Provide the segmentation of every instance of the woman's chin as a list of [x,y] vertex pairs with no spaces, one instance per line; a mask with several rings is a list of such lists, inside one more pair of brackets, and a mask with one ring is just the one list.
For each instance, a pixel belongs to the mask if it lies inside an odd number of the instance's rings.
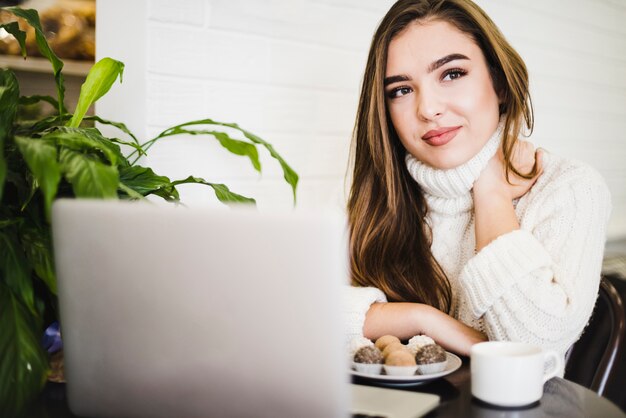
[[443,170],[447,170],[456,168],[464,164],[471,159],[471,156],[464,158],[457,155],[453,155],[449,156],[445,156],[440,158],[434,158],[423,162],[433,168]]

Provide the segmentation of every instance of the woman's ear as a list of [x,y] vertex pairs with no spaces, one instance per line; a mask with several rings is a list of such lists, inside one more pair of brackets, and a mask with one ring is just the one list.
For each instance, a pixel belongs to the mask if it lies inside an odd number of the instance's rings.
[[506,113],[507,109],[506,102],[507,102],[506,97],[507,98],[506,90],[504,87],[504,76],[499,73],[495,67],[489,65],[489,71],[491,78],[493,87],[496,94],[498,98],[499,106],[499,114],[500,116]]
[[507,112],[507,107],[505,97],[506,96],[502,88],[497,93],[499,104],[499,115],[501,116]]

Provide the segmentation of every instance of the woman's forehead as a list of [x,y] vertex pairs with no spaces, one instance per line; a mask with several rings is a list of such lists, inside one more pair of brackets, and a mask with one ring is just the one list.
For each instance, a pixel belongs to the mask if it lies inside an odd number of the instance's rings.
[[431,63],[450,54],[462,54],[473,60],[483,53],[471,36],[461,31],[453,25],[447,22],[439,20],[431,20],[426,22],[416,21],[408,26],[391,40],[388,50],[387,63],[387,72],[401,70],[405,67],[419,65],[426,71]]

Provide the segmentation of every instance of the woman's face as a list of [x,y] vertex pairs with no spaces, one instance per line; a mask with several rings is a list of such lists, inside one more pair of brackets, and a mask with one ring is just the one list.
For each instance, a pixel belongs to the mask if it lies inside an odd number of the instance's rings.
[[388,52],[385,82],[386,101],[393,125],[403,145],[415,158],[432,167],[442,169],[454,168],[466,162],[478,153],[496,129],[499,121],[499,100],[493,86],[484,55],[478,46],[471,38],[448,23],[436,21],[413,23],[391,41]]

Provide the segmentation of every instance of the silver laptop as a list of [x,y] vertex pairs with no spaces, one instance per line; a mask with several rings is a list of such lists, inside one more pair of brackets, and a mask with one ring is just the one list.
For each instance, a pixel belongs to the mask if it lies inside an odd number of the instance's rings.
[[[54,203],[52,221],[69,406],[76,415],[103,417],[344,417],[352,411],[389,417],[420,416],[438,404],[437,396],[349,385],[339,293],[347,278],[345,225],[340,217],[308,213],[262,214],[254,211],[180,207],[115,201],[61,200]],[[392,410],[402,404],[404,410]]]

